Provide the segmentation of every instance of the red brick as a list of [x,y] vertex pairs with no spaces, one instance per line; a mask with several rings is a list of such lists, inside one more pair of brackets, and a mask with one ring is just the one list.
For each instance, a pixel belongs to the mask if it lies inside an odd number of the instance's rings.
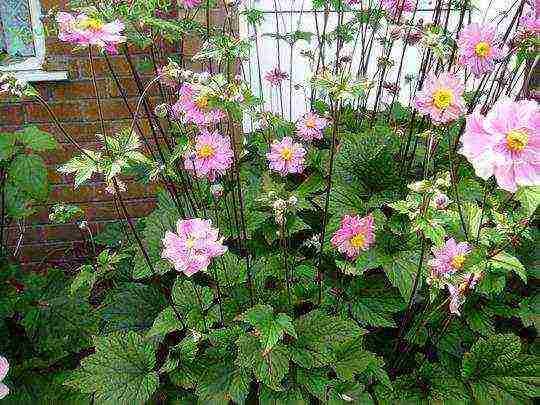
[[25,121],[24,111],[23,107],[19,104],[20,105],[0,105],[0,113],[1,121],[2,125],[22,125]]
[[[60,122],[80,121],[81,117],[79,102],[70,102],[64,101],[62,102],[50,102],[48,104],[54,114]],[[45,107],[39,103],[33,103],[29,102],[24,104],[28,123],[50,122],[51,120],[49,113]]]

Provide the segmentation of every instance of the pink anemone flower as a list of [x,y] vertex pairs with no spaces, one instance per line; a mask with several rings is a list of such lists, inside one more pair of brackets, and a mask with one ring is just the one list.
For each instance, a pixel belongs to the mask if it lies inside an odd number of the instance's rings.
[[211,220],[197,219],[178,220],[176,233],[167,231],[163,240],[164,250],[163,248],[162,257],[170,262],[178,272],[184,272],[188,277],[198,272],[206,270],[213,258],[223,255],[227,251],[227,247],[223,245],[223,239],[218,236],[219,231],[211,226]]
[[434,122],[440,124],[447,124],[459,118],[465,112],[465,106],[463,98],[464,86],[458,78],[453,74],[449,72],[445,72],[436,77],[431,74],[427,78],[426,82],[421,92],[416,96],[415,103],[416,108],[421,114],[429,115]]
[[300,143],[294,143],[292,137],[285,137],[279,142],[276,140],[273,142],[267,155],[270,170],[278,172],[283,176],[285,176],[290,173],[302,173],[304,169],[306,151]]
[[477,77],[493,70],[495,66],[495,61],[501,57],[502,51],[495,43],[496,31],[496,26],[482,25],[476,23],[472,23],[463,29],[460,34],[457,42],[459,51],[458,60],[460,64],[468,67]]
[[296,126],[296,130],[300,138],[306,141],[310,141],[316,139],[323,139],[323,130],[327,126],[329,121],[325,118],[311,112],[309,112],[298,120]]
[[460,316],[460,307],[464,304],[466,297],[467,292],[474,289],[479,281],[483,276],[482,272],[464,273],[455,284],[448,283],[446,286],[450,294],[449,311],[453,314]]
[[500,188],[510,192],[515,192],[519,186],[534,186],[540,184],[540,106],[534,101],[528,100],[513,101],[507,98],[497,101],[485,117],[481,115],[478,109],[467,119],[466,129],[462,138],[462,147],[459,152],[466,157],[473,166],[477,175],[485,180],[494,175]]
[[385,10],[389,17],[395,20],[399,19],[401,17],[405,17],[409,13],[413,12],[415,8],[415,3],[411,0],[379,0],[380,6]]
[[341,253],[346,255],[348,259],[353,260],[363,251],[368,250],[375,240],[374,229],[374,219],[371,213],[365,217],[345,215],[342,219],[340,228],[334,233],[331,239],[331,244]]
[[0,399],[2,399],[6,397],[9,393],[9,389],[3,382],[3,381],[7,375],[9,370],[9,364],[8,360],[4,357],[0,355]]
[[231,167],[233,160],[233,152],[231,148],[231,144],[229,138],[222,135],[215,131],[211,133],[203,128],[200,135],[195,138],[194,152],[188,152],[184,157],[184,166],[186,170],[194,172],[198,178],[202,178],[207,177],[211,182],[215,181],[218,176],[224,175],[227,169]]
[[215,108],[209,108],[208,103],[208,96],[204,94],[199,90],[187,83],[183,83],[179,91],[180,96],[177,102],[171,106],[171,110],[174,117],[180,119],[187,124],[192,123],[200,127],[204,127],[218,123],[225,118],[225,114],[222,110]]
[[288,74],[286,72],[282,71],[277,67],[276,67],[266,73],[265,75],[265,79],[273,86],[278,86],[285,80],[289,78]]
[[202,3],[202,0],[181,0],[182,5],[186,8],[189,9],[194,8],[198,6]]
[[117,20],[109,23],[105,23],[95,18],[92,18],[82,13],[75,16],[65,12],[59,12],[56,17],[56,20],[59,25],[59,33],[58,38],[62,41],[81,46],[89,46],[94,45],[103,49],[112,54],[117,54],[117,44],[126,42],[126,37],[121,34],[125,27],[121,21]]
[[433,248],[433,253],[434,257],[428,263],[431,268],[431,277],[436,279],[442,277],[448,277],[462,269],[468,254],[471,252],[471,248],[469,244],[465,242],[461,242],[457,243],[454,238],[450,238],[442,248]]

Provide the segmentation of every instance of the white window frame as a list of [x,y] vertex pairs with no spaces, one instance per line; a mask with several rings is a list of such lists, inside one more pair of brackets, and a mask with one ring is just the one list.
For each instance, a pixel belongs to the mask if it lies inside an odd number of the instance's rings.
[[17,78],[31,82],[46,81],[63,81],[68,79],[66,71],[45,71],[43,68],[45,60],[46,49],[44,27],[41,19],[42,15],[41,10],[41,6],[39,0],[28,0],[29,6],[35,52],[35,56],[26,58],[24,61],[4,66],[0,66],[0,72],[11,72],[15,74]]

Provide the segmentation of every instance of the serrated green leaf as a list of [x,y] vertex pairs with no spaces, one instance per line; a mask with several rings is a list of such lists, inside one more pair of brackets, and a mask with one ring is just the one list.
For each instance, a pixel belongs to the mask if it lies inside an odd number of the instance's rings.
[[515,257],[511,255],[506,252],[501,252],[496,255],[489,260],[489,264],[496,269],[501,269],[507,271],[512,271],[518,275],[526,284],[527,280],[527,275],[526,270],[522,263]]
[[21,131],[16,134],[17,138],[26,148],[30,149],[35,152],[40,152],[57,149],[58,148],[58,144],[54,137],[50,134],[41,130],[35,126],[28,126]]
[[10,176],[11,181],[18,187],[27,193],[33,198],[37,200],[46,200],[48,193],[47,169],[43,160],[40,156],[32,154],[28,155],[18,155],[12,162],[9,168]]
[[520,187],[518,191],[515,194],[515,199],[520,202],[522,206],[522,210],[527,217],[532,216],[535,212],[540,204],[540,186],[533,186],[531,187]]
[[172,307],[169,306],[164,309],[157,317],[154,321],[152,328],[147,332],[146,336],[150,337],[158,335],[166,335],[166,334],[176,330],[180,330],[183,328],[182,324],[175,313]]
[[77,388],[86,393],[95,393],[94,398],[97,404],[144,404],[158,388],[159,382],[158,373],[154,371],[155,361],[155,348],[153,344],[133,331],[125,333],[113,333],[109,335],[95,338],[96,353],[82,360],[80,368],[74,372],[66,383],[66,385]]

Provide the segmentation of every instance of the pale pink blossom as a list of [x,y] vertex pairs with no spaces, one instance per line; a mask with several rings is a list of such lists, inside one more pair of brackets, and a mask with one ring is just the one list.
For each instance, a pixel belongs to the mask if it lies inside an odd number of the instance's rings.
[[216,131],[210,133],[207,129],[202,129],[200,134],[195,138],[194,151],[188,151],[184,157],[184,166],[186,170],[194,172],[198,178],[207,178],[211,181],[215,181],[217,177],[224,175],[227,169],[232,165],[233,159],[233,153],[231,146],[230,139],[220,134]]
[[341,253],[346,255],[348,259],[353,260],[363,251],[368,250],[375,240],[374,229],[374,219],[371,213],[365,217],[345,215],[342,219],[340,227],[333,235],[331,239],[331,244]]
[[280,141],[275,141],[273,142],[267,155],[270,170],[278,172],[283,176],[285,176],[290,173],[302,173],[304,169],[306,151],[300,143],[295,143],[291,137],[285,137]]
[[460,80],[453,74],[449,72],[445,72],[436,77],[432,73],[428,76],[422,90],[415,98],[415,108],[421,113],[430,116],[434,123],[441,124],[449,123],[459,118],[465,111],[465,104],[463,98],[464,86]]
[[485,180],[494,175],[500,188],[512,192],[517,191],[518,186],[534,186],[540,184],[540,109],[537,103],[531,100],[512,101],[510,98],[498,100],[485,117],[481,115],[479,108],[467,118],[466,128],[462,140],[462,147],[459,152],[466,157],[473,166],[477,175]]
[[287,73],[283,71],[282,71],[277,67],[276,67],[266,73],[265,75],[265,79],[273,86],[278,86],[285,80],[289,77]]
[[409,13],[413,12],[415,8],[415,3],[411,0],[379,0],[380,6],[385,10],[389,17],[396,20],[401,17],[405,17]]
[[535,14],[536,13],[531,11],[520,18],[520,26],[526,31],[537,35],[540,34],[540,18]]
[[431,269],[431,278],[436,279],[443,277],[446,278],[454,274],[462,269],[468,255],[471,251],[471,248],[469,244],[465,242],[461,242],[457,243],[454,238],[451,238],[446,241],[445,245],[439,248],[436,247],[432,249],[433,255],[434,257],[428,263]]
[[6,397],[9,393],[9,389],[3,382],[8,373],[9,369],[10,366],[8,361],[5,357],[1,356],[0,357],[0,399],[2,399]]
[[460,307],[464,304],[468,291],[473,290],[476,286],[478,282],[483,276],[482,272],[473,272],[471,273],[465,273],[459,277],[459,279],[454,283],[447,283],[446,286],[450,294],[449,311],[454,314],[460,316]]
[[94,45],[103,49],[112,54],[117,54],[117,44],[126,42],[126,37],[121,34],[125,27],[123,23],[118,20],[108,23],[103,22],[99,19],[90,17],[82,13],[75,16],[65,12],[59,12],[56,17],[56,20],[59,25],[59,31],[58,38],[62,41],[81,46],[89,46]]
[[178,272],[184,272],[188,277],[198,272],[206,270],[213,258],[223,255],[227,251],[227,247],[223,245],[223,238],[219,238],[219,233],[218,229],[212,227],[211,220],[195,219],[178,220],[176,233],[167,231],[163,240],[164,249],[162,253],[162,257],[170,262]]
[[322,139],[324,130],[328,124],[329,120],[309,111],[307,114],[306,114],[297,121],[296,127],[296,131],[300,138],[306,141],[310,141],[316,139]]
[[459,63],[471,69],[475,76],[480,76],[494,69],[496,60],[502,56],[502,50],[496,45],[496,27],[491,25],[481,25],[477,23],[472,23],[463,29],[460,33],[457,42],[459,51],[458,58]]
[[209,105],[208,95],[205,95],[202,91],[187,83],[183,83],[179,91],[179,98],[177,102],[171,106],[171,110],[172,114],[175,118],[180,119],[187,124],[192,123],[202,128],[214,124],[218,123],[226,117],[225,113],[221,110],[217,108],[210,108]]
[[189,9],[194,8],[198,6],[202,3],[202,0],[182,0],[180,1],[184,7]]

